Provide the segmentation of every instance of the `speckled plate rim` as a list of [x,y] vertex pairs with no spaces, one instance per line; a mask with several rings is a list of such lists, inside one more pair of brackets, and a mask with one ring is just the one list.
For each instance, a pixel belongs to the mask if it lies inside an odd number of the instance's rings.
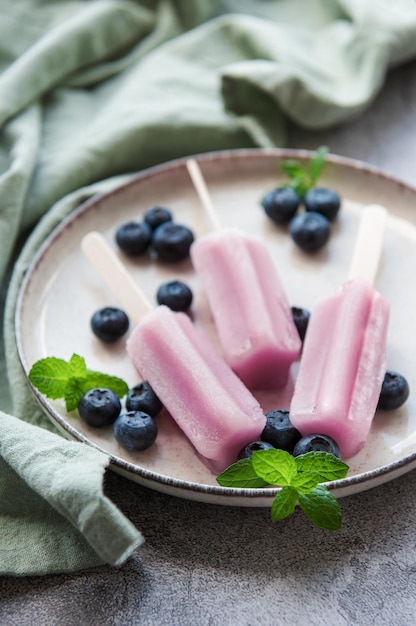
[[[25,358],[21,328],[23,300],[32,276],[52,242],[63,235],[64,231],[76,220],[80,218],[94,206],[117,194],[122,190],[158,175],[163,172],[184,168],[188,157],[183,157],[150,167],[135,174],[125,182],[107,192],[96,194],[68,214],[49,234],[36,252],[25,273],[17,296],[15,312],[15,337],[18,356],[29,387],[51,421],[65,437],[93,447],[104,453],[110,460],[110,469],[146,487],[171,495],[196,501],[234,506],[260,507],[269,505],[280,489],[276,488],[248,489],[244,488],[230,488],[182,480],[158,473],[128,462],[110,453],[74,429],[35,387],[28,380],[29,368]],[[401,476],[416,468],[416,451],[398,460],[361,473],[325,484],[338,497],[342,497],[374,488]],[[205,161],[254,158],[297,159],[301,160],[310,159],[313,155],[313,151],[301,149],[267,148],[248,148],[241,149],[216,151],[192,155],[201,163]],[[327,157],[327,161],[337,166],[360,172],[385,181],[416,195],[416,188],[376,167],[359,160],[353,159],[330,153]]]

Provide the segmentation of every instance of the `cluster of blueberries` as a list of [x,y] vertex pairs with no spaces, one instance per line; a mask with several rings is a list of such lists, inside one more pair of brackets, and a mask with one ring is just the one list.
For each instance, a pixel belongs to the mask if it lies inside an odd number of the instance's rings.
[[136,256],[141,255],[150,249],[155,253],[160,260],[171,262],[180,261],[188,257],[190,247],[194,240],[194,233],[187,227],[174,221],[171,211],[161,206],[157,206],[150,209],[145,213],[143,221],[132,220],[122,224],[116,232],[116,241],[121,250],[128,256]]
[[[339,194],[334,190],[322,187],[314,187],[308,190],[302,199],[291,186],[283,186],[268,191],[262,199],[261,204],[268,217],[277,224],[282,225],[288,224],[290,234],[295,243],[305,252],[314,252],[322,248],[329,239],[331,222],[337,217],[341,204]],[[303,203],[305,212],[298,212]]]

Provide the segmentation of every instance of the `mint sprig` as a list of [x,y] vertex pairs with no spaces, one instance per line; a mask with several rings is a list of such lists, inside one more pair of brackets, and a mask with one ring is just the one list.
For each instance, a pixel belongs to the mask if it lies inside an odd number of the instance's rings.
[[271,507],[271,516],[273,521],[284,519],[293,513],[297,504],[312,523],[321,528],[333,531],[341,528],[342,516],[338,501],[323,483],[343,478],[347,475],[349,467],[342,460],[331,454],[323,452],[312,452],[295,457],[283,450],[269,449],[270,450],[255,451],[250,459],[242,459],[231,465],[218,476],[216,480],[221,486],[237,488],[259,488],[269,485],[281,487],[280,491],[276,494]]
[[55,357],[48,357],[41,359],[34,363],[29,373],[28,377],[33,386],[50,399],[65,399],[66,411],[70,412],[76,409],[83,395],[92,388],[103,387],[113,390],[121,398],[127,394],[129,388],[126,382],[120,378],[88,369],[84,358],[74,353],[68,361]]
[[299,161],[290,159],[282,161],[281,166],[282,171],[287,175],[290,181],[287,185],[293,188],[302,199],[308,190],[315,186],[322,172],[328,150],[327,146],[321,146],[315,151],[314,155],[307,166],[303,166]]

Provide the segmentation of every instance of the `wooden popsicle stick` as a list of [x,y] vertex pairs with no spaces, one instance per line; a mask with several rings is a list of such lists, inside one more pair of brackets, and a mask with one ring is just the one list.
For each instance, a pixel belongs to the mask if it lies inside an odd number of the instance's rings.
[[129,317],[132,323],[136,324],[143,316],[153,308],[140,288],[135,282],[123,264],[100,233],[93,231],[84,236],[81,242],[81,249],[84,255],[104,281],[118,301],[120,306],[126,313]]
[[382,250],[384,233],[386,225],[388,212],[385,207],[378,205],[369,205],[363,211],[352,259],[349,270],[348,279],[355,279],[359,278],[367,280],[372,285],[374,286]]
[[187,169],[199,198],[214,227],[215,230],[222,230],[222,226],[212,203],[211,198],[200,168],[196,160],[192,158],[186,161]]

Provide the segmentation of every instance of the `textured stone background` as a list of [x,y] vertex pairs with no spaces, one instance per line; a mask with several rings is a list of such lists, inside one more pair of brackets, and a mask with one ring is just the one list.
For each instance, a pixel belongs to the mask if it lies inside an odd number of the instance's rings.
[[[206,626],[251,626],[262,625],[352,626],[413,626],[416,622],[416,474],[415,470],[405,476],[368,492],[342,499],[343,529],[334,535],[315,528],[300,513],[277,525],[271,523],[268,509],[237,509],[189,502],[150,491],[113,474],[107,478],[107,493],[145,533],[147,542],[121,570],[104,567],[73,574],[21,579],[0,578],[0,626],[7,626]],[[391,72],[383,90],[367,113],[345,126],[330,131],[308,132],[295,128],[290,128],[290,146],[315,149],[320,144],[329,145],[332,152],[366,161],[412,184],[416,178],[416,66],[414,62]]]

